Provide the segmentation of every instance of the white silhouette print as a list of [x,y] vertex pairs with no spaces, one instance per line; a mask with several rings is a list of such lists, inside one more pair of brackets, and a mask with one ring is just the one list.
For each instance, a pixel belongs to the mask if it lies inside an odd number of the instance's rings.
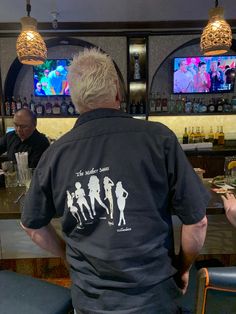
[[96,215],[95,206],[95,199],[99,204],[99,205],[106,209],[107,214],[109,215],[109,211],[107,207],[102,201],[100,195],[100,186],[98,177],[94,175],[92,175],[89,180],[88,186],[89,190],[89,195],[92,208],[93,214],[94,215]]
[[116,185],[115,193],[117,198],[117,203],[120,213],[119,221],[118,226],[122,226],[121,225],[123,221],[123,225],[126,225],[126,223],[124,215],[124,211],[126,203],[126,200],[128,196],[128,192],[123,188],[122,183],[121,181],[118,181]]
[[110,209],[110,219],[113,219],[113,201],[112,192],[112,188],[114,185],[114,183],[109,177],[105,176],[103,180],[104,188],[105,192],[105,196],[104,200],[108,200],[109,201]]
[[67,205],[71,213],[76,220],[79,225],[81,226],[82,224],[82,222],[78,212],[78,208],[75,206],[73,204],[74,193],[70,194],[70,193],[67,189]]
[[77,199],[77,203],[79,206],[79,207],[84,219],[87,220],[87,219],[84,212],[83,207],[84,205],[88,211],[90,218],[93,219],[93,217],[89,206],[85,197],[85,193],[83,188],[81,188],[81,184],[80,182],[76,182],[75,185],[76,189],[75,192],[75,196]]

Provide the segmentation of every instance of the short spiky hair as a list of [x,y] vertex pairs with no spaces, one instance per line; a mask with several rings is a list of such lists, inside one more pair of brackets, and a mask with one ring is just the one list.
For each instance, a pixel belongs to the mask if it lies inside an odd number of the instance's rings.
[[107,55],[96,48],[85,49],[73,58],[73,60],[69,68],[68,79],[70,90],[72,100],[79,112],[82,112],[98,108],[98,106],[102,104],[106,105],[114,101],[116,96],[118,76],[115,67],[111,58]]

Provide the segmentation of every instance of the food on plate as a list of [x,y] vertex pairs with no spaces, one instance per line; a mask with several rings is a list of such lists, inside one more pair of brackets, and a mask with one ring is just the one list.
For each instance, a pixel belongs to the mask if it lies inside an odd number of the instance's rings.
[[225,177],[221,175],[217,176],[212,179],[212,184],[217,185],[224,185],[225,181]]
[[236,168],[236,160],[232,161],[231,160],[228,164],[228,166],[227,166],[229,170],[234,169],[232,168]]

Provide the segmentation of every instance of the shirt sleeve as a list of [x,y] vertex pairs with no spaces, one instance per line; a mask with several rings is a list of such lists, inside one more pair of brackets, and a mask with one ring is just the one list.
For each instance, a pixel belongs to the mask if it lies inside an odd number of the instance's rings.
[[25,199],[21,217],[22,224],[27,228],[38,229],[49,224],[52,218],[55,217],[56,213],[55,207],[53,201],[51,188],[50,183],[50,173],[44,174],[38,169],[36,169],[32,179],[30,188],[27,193]]
[[173,134],[167,154],[167,165],[170,191],[171,203],[174,214],[176,214],[185,225],[198,223],[205,215],[206,213],[206,208],[208,204],[210,198],[210,194],[204,186],[201,180],[195,172],[192,166],[188,160],[177,139]]
[[7,150],[7,144],[6,135],[0,138],[0,154],[2,154],[6,152]]

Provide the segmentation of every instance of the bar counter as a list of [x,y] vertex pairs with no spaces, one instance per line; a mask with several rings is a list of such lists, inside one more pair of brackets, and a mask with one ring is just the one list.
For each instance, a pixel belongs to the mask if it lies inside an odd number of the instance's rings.
[[[21,213],[21,209],[23,205],[25,187],[17,187],[13,188],[0,188],[0,219],[20,219]],[[207,215],[217,215],[224,214],[224,210],[222,201],[219,194],[215,193],[216,192],[211,191],[211,183],[209,183],[209,179],[203,179],[204,184],[211,194],[211,199],[207,208]]]
[[21,210],[23,203],[25,188],[26,187],[17,187],[5,188],[1,187],[0,190],[0,219],[19,219],[21,214]]
[[212,156],[229,156],[236,155],[236,147],[234,146],[224,146],[216,145],[218,146],[214,146],[211,148],[205,148],[199,149],[185,150],[186,155],[189,156],[194,156],[198,155],[207,156],[205,155]]

